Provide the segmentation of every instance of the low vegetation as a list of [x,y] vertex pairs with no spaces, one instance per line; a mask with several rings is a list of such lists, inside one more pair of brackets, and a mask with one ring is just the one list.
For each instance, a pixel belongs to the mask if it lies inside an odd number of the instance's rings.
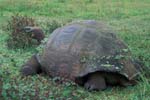
[[26,32],[25,32],[24,28],[27,26],[37,26],[33,18],[30,18],[26,16],[22,16],[17,14],[15,15],[14,15],[10,18],[12,19],[7,22],[7,26],[6,27],[7,31],[9,31],[9,37],[7,41],[7,44],[8,48],[23,48],[21,49],[34,45],[33,41],[32,40],[32,36],[31,32],[30,34]]

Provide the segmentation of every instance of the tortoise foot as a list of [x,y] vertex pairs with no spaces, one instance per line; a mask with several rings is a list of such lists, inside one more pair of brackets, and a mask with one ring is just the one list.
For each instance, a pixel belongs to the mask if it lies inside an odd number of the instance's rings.
[[31,75],[38,74],[42,72],[40,63],[38,61],[36,57],[36,55],[33,55],[23,66],[21,70],[22,75],[26,75],[24,76]]
[[22,75],[26,76],[31,75],[33,75],[37,73],[31,68],[33,67],[28,66],[24,66],[21,70]]

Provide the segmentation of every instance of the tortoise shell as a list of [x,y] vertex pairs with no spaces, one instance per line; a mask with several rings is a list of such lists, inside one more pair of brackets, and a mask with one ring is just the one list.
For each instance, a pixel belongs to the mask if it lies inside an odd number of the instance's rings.
[[83,21],[73,22],[66,25],[57,29],[52,33],[48,39],[47,43],[42,53],[38,58],[39,61],[42,67],[42,70],[46,72],[49,75],[53,77],[59,76],[68,79],[75,81],[79,78],[82,78],[91,73],[98,72],[105,72],[118,73],[118,75],[120,75],[124,76],[128,79],[131,80],[135,78],[139,72],[136,68],[132,60],[130,52],[128,48],[124,42],[120,40],[112,30],[102,22],[100,22],[92,20],[85,20]]

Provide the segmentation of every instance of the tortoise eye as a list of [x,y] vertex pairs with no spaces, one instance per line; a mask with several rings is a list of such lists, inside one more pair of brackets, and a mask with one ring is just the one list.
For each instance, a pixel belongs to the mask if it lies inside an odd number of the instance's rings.
[[33,31],[32,30],[31,27],[27,27],[29,26],[25,27],[24,26],[23,30],[28,33],[29,32]]

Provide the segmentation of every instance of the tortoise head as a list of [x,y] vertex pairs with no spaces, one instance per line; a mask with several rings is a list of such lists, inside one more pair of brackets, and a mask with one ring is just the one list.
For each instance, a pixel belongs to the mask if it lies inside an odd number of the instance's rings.
[[31,34],[31,36],[34,40],[35,38],[40,44],[41,42],[44,38],[44,36],[45,38],[44,33],[40,27],[36,27],[32,26],[34,27],[30,26],[27,26],[23,28],[23,31],[26,33]]

